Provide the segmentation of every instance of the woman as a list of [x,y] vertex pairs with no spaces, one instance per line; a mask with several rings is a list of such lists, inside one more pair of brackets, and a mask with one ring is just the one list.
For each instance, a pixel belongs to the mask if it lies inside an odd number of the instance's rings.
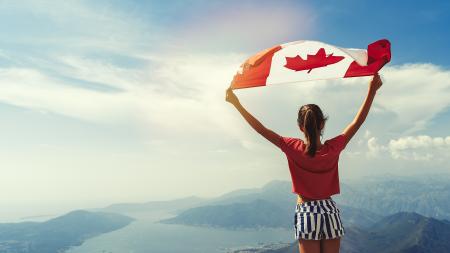
[[368,93],[355,118],[344,130],[341,134],[322,143],[320,139],[327,119],[317,105],[313,104],[304,105],[299,109],[297,121],[300,131],[304,133],[305,141],[298,138],[285,137],[281,136],[264,126],[241,105],[238,99],[230,88],[226,92],[226,101],[234,105],[251,127],[268,140],[278,147],[286,154],[293,186],[293,190],[298,196],[294,219],[295,237],[299,242],[300,253],[332,253],[339,252],[340,239],[345,233],[336,203],[331,199],[332,195],[339,193],[338,161],[340,153],[358,130],[365,120],[377,91],[383,84],[377,72],[369,83]]

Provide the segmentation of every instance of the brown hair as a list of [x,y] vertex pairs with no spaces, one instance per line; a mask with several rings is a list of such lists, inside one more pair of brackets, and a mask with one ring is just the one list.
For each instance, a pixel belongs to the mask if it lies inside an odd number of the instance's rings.
[[317,144],[316,140],[319,133],[321,137],[324,127],[320,129],[321,124],[325,125],[325,121],[329,118],[324,116],[321,110],[318,105],[312,104],[306,104],[299,109],[297,122],[300,127],[304,129],[304,132],[307,140],[305,152],[311,157],[314,157],[317,149]]

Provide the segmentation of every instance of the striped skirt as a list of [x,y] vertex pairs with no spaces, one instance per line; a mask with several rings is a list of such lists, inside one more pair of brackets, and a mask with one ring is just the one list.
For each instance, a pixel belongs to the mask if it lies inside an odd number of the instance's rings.
[[345,232],[340,217],[340,212],[334,201],[330,197],[329,199],[309,201],[302,203],[297,203],[295,211],[294,227],[295,231],[295,239],[319,240],[324,239],[332,239],[343,236]]

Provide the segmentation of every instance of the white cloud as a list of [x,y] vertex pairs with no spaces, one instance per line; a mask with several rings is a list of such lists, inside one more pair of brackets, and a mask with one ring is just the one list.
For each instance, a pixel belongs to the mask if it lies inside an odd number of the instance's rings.
[[[81,52],[59,51],[37,56],[32,55],[21,61],[29,64],[1,69],[0,101],[33,109],[52,112],[92,121],[133,120],[147,127],[157,127],[166,132],[217,133],[228,133],[242,138],[249,129],[242,129],[243,124],[231,107],[223,101],[224,92],[237,68],[248,55],[228,54],[169,53],[165,51],[157,54],[139,46],[146,40],[148,24],[106,4],[99,11],[83,2],[71,1],[52,8],[40,1],[31,1],[32,8],[19,4],[9,4],[12,9],[47,17],[55,24],[65,24],[68,30],[74,32],[69,45],[84,45]],[[383,69],[385,83],[376,98],[368,121],[372,120],[374,136],[411,134],[426,127],[431,119],[449,105],[450,85],[450,71],[431,64],[407,64],[399,66],[388,66]],[[354,116],[364,97],[368,78],[350,78],[266,88],[249,89],[236,92],[255,114],[273,126],[287,129],[287,125],[295,128],[295,111],[300,104],[311,102],[318,103],[330,117],[329,129],[344,128]],[[181,28],[189,27],[192,33],[181,36],[198,35],[203,32],[213,33],[219,25],[227,36],[240,31],[245,32],[263,24],[270,23],[286,29],[269,29],[258,39],[274,37],[274,33],[283,33],[279,37],[288,36],[294,17],[302,16],[312,27],[315,14],[299,15],[283,5],[278,6],[262,7],[258,15],[248,17],[248,6],[244,5],[242,11],[234,12],[234,8],[218,11],[220,15],[206,23],[200,18],[193,18]],[[142,61],[139,67],[127,68],[111,63],[107,57],[91,57],[88,52],[99,49],[110,50]],[[118,89],[110,93],[92,90],[70,78]],[[235,20],[247,20],[238,31],[227,20],[231,14]],[[61,41],[50,39],[44,36],[45,43],[65,45]],[[7,51],[2,52],[2,56],[10,57]],[[278,108],[295,108],[290,111]],[[166,41],[169,45],[178,41]],[[117,36],[125,40],[116,41]],[[59,39],[65,37],[54,34]]]
[[[62,55],[44,67],[65,77],[117,88],[118,92],[105,92],[89,89],[70,80],[55,78],[44,72],[37,69],[3,68],[0,73],[0,80],[3,84],[0,88],[0,100],[15,105],[43,111],[48,111],[92,121],[123,121],[136,120],[149,126],[158,127],[168,132],[214,133],[226,133],[243,137],[248,130],[242,128],[241,119],[230,105],[224,102],[224,92],[243,56],[239,55],[201,55],[186,54],[177,56],[145,58],[145,65],[135,68],[122,68],[103,61]],[[367,132],[363,135],[384,136],[383,131],[400,134],[417,131],[419,126],[424,127],[434,116],[449,105],[449,72],[431,64],[406,65],[389,68],[384,75],[386,81],[375,99],[373,107],[380,110],[367,118],[373,121],[371,128],[375,133]],[[277,87],[241,90],[236,92],[241,98],[242,103],[249,106],[255,114],[263,117],[280,114],[280,108],[297,108],[299,99],[305,103],[309,100],[322,102],[321,107],[335,123],[339,119],[342,130],[352,118],[363,99],[360,93],[366,88],[358,78],[347,80],[341,80]],[[426,90],[418,79],[426,80],[422,76],[426,76],[428,81]],[[351,108],[355,112],[348,111],[342,115],[342,108]],[[285,115],[284,120],[295,117]],[[292,127],[296,124],[283,123]]]
[[431,159],[441,161],[449,161],[450,155],[450,136],[444,137],[432,137],[425,135],[421,135],[417,136],[409,136],[390,141],[388,146],[391,154],[393,158],[397,159],[416,160],[421,160],[430,161]]
[[384,148],[386,147],[379,145],[378,141],[376,137],[370,137],[367,142],[368,150],[369,151],[365,154],[369,157],[375,157],[379,156],[382,151],[386,149]]
[[369,138],[367,142],[368,149],[367,156],[372,158],[381,156],[388,152],[393,159],[399,160],[403,160],[437,162],[448,162],[450,158],[450,136],[444,137],[433,137],[426,135],[419,135],[417,136],[408,136],[390,140],[387,145],[383,145],[379,144],[377,138],[373,137]]
[[104,121],[117,120],[117,118],[122,118],[128,114],[130,110],[132,98],[128,93],[118,94],[101,92],[68,85],[62,81],[54,79],[34,69],[8,68],[5,69],[0,69],[0,81],[2,84],[0,88],[0,101],[10,104],[40,111],[46,111],[85,120],[96,121]]
[[380,93],[377,99],[381,108],[387,112],[393,112],[396,117],[395,121],[389,122],[392,127],[400,130],[402,135],[412,134],[420,130],[424,130],[435,116],[450,105],[450,70],[431,64],[404,64],[406,65],[392,66],[388,67],[383,71],[386,81],[380,89]]

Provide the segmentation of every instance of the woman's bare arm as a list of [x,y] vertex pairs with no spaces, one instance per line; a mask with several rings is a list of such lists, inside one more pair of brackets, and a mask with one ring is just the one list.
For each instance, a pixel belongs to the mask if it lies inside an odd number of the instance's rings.
[[377,90],[381,87],[382,83],[382,82],[378,73],[376,73],[371,81],[369,86],[368,93],[364,101],[354,119],[344,130],[343,133],[346,138],[346,145],[350,140],[356,133],[365,120],[367,116],[371,106]]
[[278,147],[280,147],[279,139],[280,137],[278,134],[267,128],[258,120],[245,109],[241,104],[231,89],[228,89],[226,95],[226,101],[229,102],[235,106],[235,107],[253,129],[264,137]]

